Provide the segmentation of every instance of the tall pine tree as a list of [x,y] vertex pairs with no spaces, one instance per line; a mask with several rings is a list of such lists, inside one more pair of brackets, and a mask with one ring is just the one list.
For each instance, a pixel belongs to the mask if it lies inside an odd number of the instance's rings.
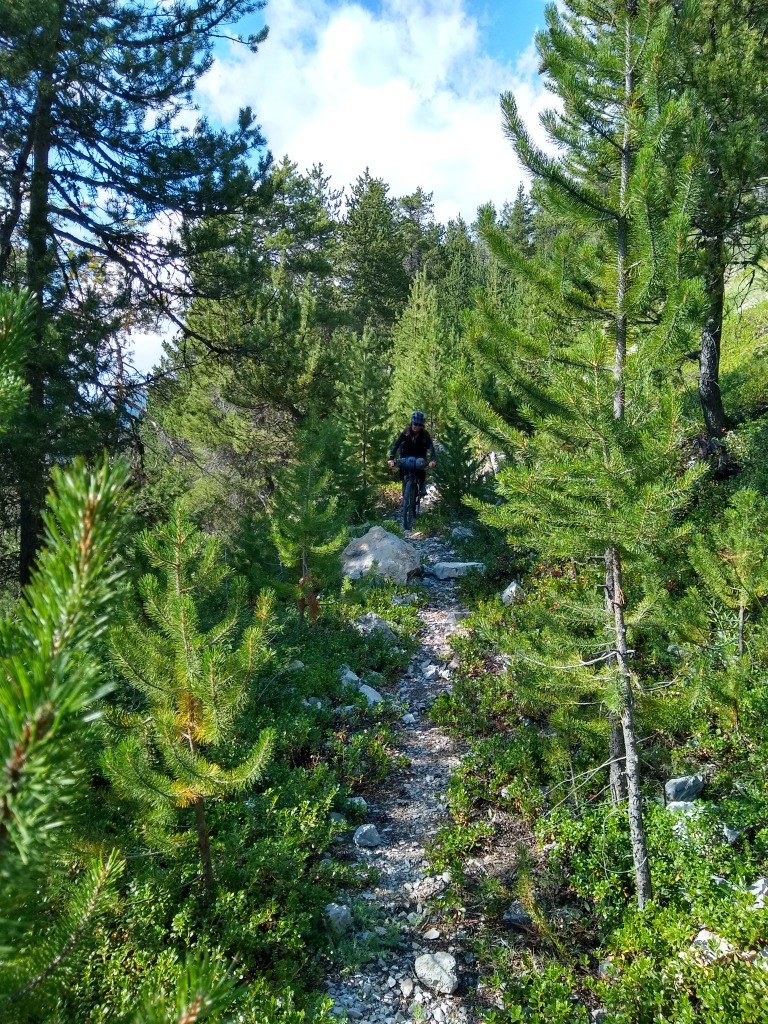
[[605,598],[601,609],[584,609],[561,625],[571,644],[544,645],[540,658],[554,665],[562,662],[562,649],[578,649],[585,617],[599,611],[602,623],[589,638],[602,646],[574,657],[574,670],[600,665],[596,678],[608,669],[610,682],[604,697],[612,717],[610,754],[614,799],[627,796],[638,905],[642,908],[652,895],[644,825],[635,708],[638,688],[631,632],[640,609],[657,594],[653,559],[672,534],[673,516],[692,484],[691,476],[679,478],[676,445],[682,427],[669,360],[691,340],[701,289],[684,277],[689,270],[684,245],[690,215],[691,167],[678,168],[679,186],[668,209],[658,201],[666,181],[658,156],[687,114],[673,102],[659,109],[656,74],[668,37],[668,13],[651,0],[620,0],[598,7],[586,0],[568,0],[561,8],[547,8],[547,30],[536,37],[543,68],[563,106],[543,115],[548,132],[562,146],[559,158],[549,157],[534,145],[511,94],[502,96],[505,129],[521,160],[538,179],[541,204],[585,227],[585,262],[576,259],[567,272],[527,260],[501,230],[487,232],[488,245],[498,259],[525,275],[542,296],[559,331],[539,330],[532,335],[498,314],[493,302],[481,301],[473,330],[477,350],[522,404],[535,432],[519,432],[480,399],[468,413],[513,455],[499,478],[507,505],[485,509],[484,517],[552,558],[572,558],[595,568]]
[[415,409],[424,410],[428,430],[436,431],[445,417],[447,403],[443,364],[444,338],[439,314],[436,288],[428,283],[425,272],[421,272],[415,278],[411,288],[408,304],[393,331],[393,364],[390,406],[394,420],[398,423],[407,422]]
[[279,474],[269,510],[272,535],[281,563],[290,574],[294,583],[299,622],[303,622],[307,609],[311,623],[315,622],[319,613],[318,593],[321,586],[339,571],[338,551],[345,539],[338,497],[332,492],[330,471],[324,467],[328,451],[325,430],[327,426],[313,421],[298,434],[294,455]]
[[[351,333],[343,335],[342,348],[341,372],[336,408],[339,425],[339,456],[344,462],[346,471],[342,474],[347,504],[359,513],[365,514],[373,505],[377,487],[387,479],[386,464],[389,436],[387,396],[390,384],[388,369],[382,355],[382,344],[369,325],[360,337]],[[334,467],[334,475],[340,475]]]

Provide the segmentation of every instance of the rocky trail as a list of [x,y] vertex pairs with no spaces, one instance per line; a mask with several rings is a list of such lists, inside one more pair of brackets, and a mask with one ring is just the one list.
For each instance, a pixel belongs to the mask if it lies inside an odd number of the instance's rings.
[[[396,1024],[413,1021],[433,1021],[437,1024],[467,1024],[474,1019],[466,992],[473,979],[473,956],[463,946],[461,928],[450,930],[430,911],[430,902],[449,886],[450,873],[434,874],[426,860],[425,847],[434,836],[446,812],[445,792],[450,772],[459,764],[460,749],[428,719],[428,710],[438,695],[450,689],[453,664],[448,639],[458,630],[467,613],[458,600],[453,579],[441,580],[430,573],[430,566],[455,559],[447,544],[432,538],[420,539],[417,532],[411,539],[425,566],[422,582],[428,589],[428,602],[419,612],[421,620],[420,645],[398,686],[396,695],[406,709],[401,720],[397,751],[409,764],[391,775],[367,801],[364,824],[349,839],[354,860],[378,872],[377,882],[360,895],[377,910],[379,935],[398,927],[399,948],[382,950],[373,961],[356,970],[339,968],[324,981],[339,1019],[358,1020],[371,1024]],[[341,904],[328,908],[330,927],[340,933],[353,926],[348,909]]]

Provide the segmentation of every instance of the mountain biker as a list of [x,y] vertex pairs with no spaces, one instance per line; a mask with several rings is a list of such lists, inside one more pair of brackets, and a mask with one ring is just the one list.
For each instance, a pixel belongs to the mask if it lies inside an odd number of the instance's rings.
[[[389,467],[395,467],[395,456],[399,449],[401,457],[413,456],[420,458],[429,458],[428,465],[432,469],[436,464],[436,457],[434,445],[431,437],[425,426],[425,416],[423,412],[418,410],[413,412],[410,423],[397,438],[391,447],[388,462]],[[426,492],[425,483],[426,469],[416,470],[419,481],[419,493],[422,497]],[[400,471],[401,481],[404,476],[404,471],[401,466]]]

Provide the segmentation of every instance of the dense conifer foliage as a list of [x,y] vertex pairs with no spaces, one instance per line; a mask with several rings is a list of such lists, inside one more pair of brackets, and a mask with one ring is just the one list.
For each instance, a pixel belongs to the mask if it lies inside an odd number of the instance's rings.
[[[455,999],[479,1022],[763,1024],[767,991],[768,818],[765,810],[768,515],[764,257],[767,69],[764,4],[741,0],[568,0],[549,7],[537,43],[541,77],[554,98],[541,148],[512,93],[502,94],[500,123],[527,174],[502,205],[482,204],[473,218],[436,222],[430,181],[400,197],[372,166],[349,184],[271,156],[249,109],[225,132],[202,120],[184,129],[219,35],[262,8],[259,1],[164,3],[22,0],[0,18],[0,878],[0,1017],[14,1024],[329,1023],[322,976],[412,949],[396,921],[376,924],[370,895],[378,880],[348,855],[362,794],[405,793],[401,736],[417,723],[404,704],[430,588],[342,574],[342,548],[379,526],[396,535],[400,483],[386,466],[390,443],[418,408],[436,442],[437,464],[411,540],[448,543],[484,570],[462,576],[460,624],[437,675],[452,686],[420,715],[462,740],[440,825],[423,852],[440,878],[440,898],[415,899],[410,927],[460,935],[470,968]],[[130,333],[163,324],[166,340],[151,374],[130,368]],[[330,904],[350,905],[349,936],[334,931]],[[680,777],[704,796],[678,799]],[[420,1019],[403,987],[402,1015]],[[237,44],[259,48],[265,32]]]

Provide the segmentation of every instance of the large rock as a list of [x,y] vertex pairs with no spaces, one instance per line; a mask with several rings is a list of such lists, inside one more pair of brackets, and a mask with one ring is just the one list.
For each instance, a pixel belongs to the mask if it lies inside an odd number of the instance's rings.
[[368,612],[358,617],[355,621],[355,627],[359,633],[366,636],[377,635],[382,636],[385,640],[394,641],[396,636],[390,625],[384,618],[373,612]]
[[347,906],[334,903],[329,903],[325,908],[324,916],[329,930],[336,936],[342,936],[352,929],[353,925],[353,920],[351,912]]
[[704,778],[700,775],[693,775],[668,780],[665,785],[665,791],[666,797],[669,802],[686,802],[694,799],[699,796],[704,787]]
[[420,558],[414,546],[378,526],[374,526],[364,535],[351,541],[342,553],[344,574],[353,579],[358,579],[373,568],[375,575],[403,584],[420,569]]
[[482,572],[484,569],[484,563],[478,562],[439,562],[430,567],[429,571],[432,575],[441,580],[456,579],[472,571],[478,571]]
[[415,960],[415,972],[418,978],[422,983],[433,991],[441,994],[450,995],[455,991],[459,983],[456,967],[456,960],[451,954],[444,952],[422,954]]

